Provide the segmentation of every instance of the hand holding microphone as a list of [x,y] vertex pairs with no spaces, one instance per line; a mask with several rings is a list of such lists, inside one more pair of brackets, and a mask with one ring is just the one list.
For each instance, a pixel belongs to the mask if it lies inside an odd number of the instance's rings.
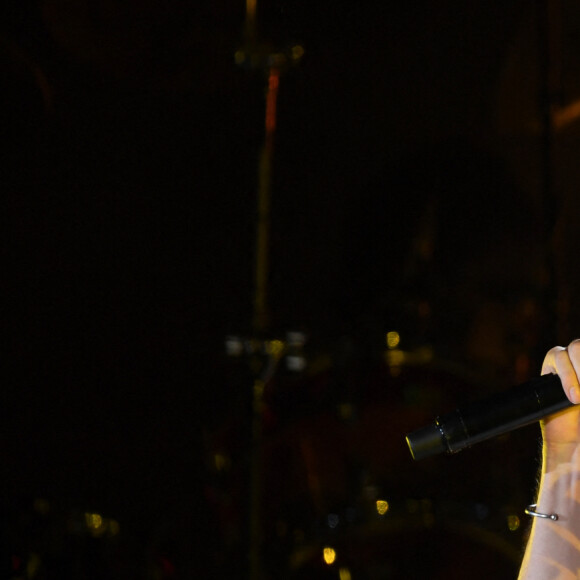
[[567,348],[555,347],[548,352],[544,360],[542,368],[542,374],[551,373],[557,373],[562,381],[563,389],[571,404],[578,405],[567,412],[546,418],[542,423],[542,432],[544,443],[544,458],[547,469],[551,469],[560,463],[569,461],[571,455],[580,445],[580,404],[580,385],[579,381],[580,371],[580,340],[574,340]]
[[542,429],[547,446],[558,447],[580,443],[580,409],[571,409],[565,413],[554,415],[580,401],[580,385],[578,379],[580,372],[580,340],[572,342],[568,348],[556,347],[547,353],[542,369],[542,376],[502,393],[437,418],[434,423],[407,435],[407,442],[414,459],[420,459],[443,452],[454,453],[481,441],[500,435],[545,418]]
[[567,348],[555,347],[548,352],[542,365],[542,376],[484,401],[473,404],[437,419],[435,423],[409,434],[406,438],[414,458],[418,459],[442,452],[452,453],[470,445],[541,419],[543,442],[543,461],[537,498],[524,510],[534,520],[518,578],[522,580],[543,580],[556,577],[576,577],[580,564],[580,438],[580,340],[574,340]]
[[548,352],[543,362],[542,373],[558,373],[566,398],[575,406],[564,412],[548,417],[542,421],[543,449],[543,459],[537,496],[524,512],[534,519],[518,578],[522,580],[542,580],[555,577],[577,577],[577,572],[580,568],[580,549],[576,540],[580,535],[580,489],[578,485],[580,470],[580,404],[580,387],[578,379],[580,372],[580,341],[574,340],[567,348],[555,347]]

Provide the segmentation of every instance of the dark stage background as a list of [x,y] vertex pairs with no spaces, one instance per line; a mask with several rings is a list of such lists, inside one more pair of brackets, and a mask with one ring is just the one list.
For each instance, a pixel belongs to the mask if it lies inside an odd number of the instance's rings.
[[[574,250],[577,217],[576,116],[579,15],[573,2],[349,2],[327,0],[258,2],[259,38],[268,53],[302,45],[305,56],[281,73],[272,171],[268,338],[283,338],[289,329],[306,333],[307,369],[298,374],[280,370],[266,388],[266,410],[259,468],[261,549],[248,536],[251,507],[250,426],[253,371],[262,358],[226,358],[225,335],[252,336],[254,248],[259,155],[264,140],[265,69],[237,66],[233,54],[242,47],[246,5],[234,0],[188,2],[177,0],[36,1],[2,6],[0,22],[3,224],[3,369],[1,417],[2,578],[380,578],[465,577],[514,577],[527,526],[522,509],[533,497],[538,435],[536,426],[452,458],[443,457],[412,463],[403,436],[449,407],[537,374],[545,348],[574,337],[576,323]],[[262,549],[261,572],[248,571],[246,553]],[[337,562],[328,566],[322,559],[324,546],[336,548]],[[384,336],[397,331],[401,342],[388,349]],[[390,501],[386,515],[376,514],[376,500]]]

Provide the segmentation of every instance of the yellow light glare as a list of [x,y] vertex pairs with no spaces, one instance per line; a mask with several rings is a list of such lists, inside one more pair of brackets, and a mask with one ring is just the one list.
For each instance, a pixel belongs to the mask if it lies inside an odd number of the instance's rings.
[[390,350],[395,348],[399,345],[400,341],[400,337],[399,333],[395,331],[387,332],[386,339],[387,346]]
[[103,519],[101,515],[96,513],[85,513],[85,522],[90,534],[95,537],[99,537],[103,535],[106,531],[107,527],[107,521]]
[[300,45],[296,45],[291,48],[292,58],[295,60],[299,60],[304,54],[304,48]]
[[508,515],[507,518],[507,524],[510,531],[515,531],[519,529],[520,525],[520,518],[516,515]]
[[383,515],[388,512],[389,507],[389,503],[385,500],[377,500],[376,503],[376,508],[379,515]]
[[214,461],[215,467],[217,471],[227,471],[230,466],[230,460],[228,456],[222,453],[217,453],[214,457]]
[[340,568],[339,571],[339,579],[342,580],[351,580],[351,574],[349,569],[347,568]]
[[240,65],[244,63],[246,59],[246,54],[243,50],[239,50],[235,52],[234,56],[234,60],[237,65]]
[[246,0],[246,18],[251,21],[255,19],[256,15],[257,7],[257,0]]
[[402,350],[394,349],[386,351],[385,355],[386,363],[391,367],[397,367],[402,365],[405,361],[405,354]]
[[270,340],[267,345],[267,350],[268,354],[275,356],[280,356],[284,350],[285,346],[284,342],[280,340]]
[[86,523],[88,527],[96,530],[102,527],[103,523],[103,520],[101,515],[94,513],[85,514]]
[[331,547],[326,546],[328,547],[324,547],[323,552],[323,558],[325,562],[327,565],[331,565],[335,562],[336,558],[336,554],[335,550]]

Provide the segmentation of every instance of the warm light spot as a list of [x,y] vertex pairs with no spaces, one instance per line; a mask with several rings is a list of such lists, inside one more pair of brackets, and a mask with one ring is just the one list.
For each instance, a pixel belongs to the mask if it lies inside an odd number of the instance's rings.
[[275,339],[277,340],[272,340],[267,343],[267,353],[273,356],[280,356],[284,350],[285,346],[283,341]]
[[96,513],[85,513],[85,522],[87,527],[89,531],[94,537],[98,537],[102,535],[106,532],[107,522],[103,519],[101,515]]
[[243,50],[239,50],[235,52],[234,56],[234,60],[237,65],[240,65],[244,63],[246,59],[246,54]]
[[96,530],[102,527],[103,523],[103,520],[101,515],[94,513],[85,514],[86,523],[88,527]]
[[280,82],[280,78],[278,69],[274,69],[270,71],[270,75],[268,79],[268,86],[269,90],[274,92],[278,90]]
[[520,518],[516,515],[508,515],[507,517],[507,521],[508,527],[510,531],[515,531],[519,529],[520,525]]
[[387,512],[389,508],[389,504],[387,501],[383,500],[377,500],[376,503],[376,508],[379,515],[383,515]]
[[299,60],[304,54],[304,49],[301,45],[297,45],[292,47],[291,51],[293,60]]
[[386,351],[385,355],[386,363],[391,367],[397,367],[402,365],[405,361],[405,354],[402,350],[394,349]]
[[246,0],[246,18],[249,20],[254,20],[256,16],[257,6],[257,0]]
[[560,107],[556,108],[551,112],[552,116],[552,123],[556,129],[561,129],[580,118],[580,100],[577,100],[564,107]]
[[279,84],[279,70],[273,66],[270,70],[270,74],[268,80],[268,90],[266,96],[265,126],[266,132],[267,142],[271,143],[271,140],[276,127],[276,109],[277,95]]
[[214,461],[215,467],[217,471],[225,471],[229,469],[230,465],[230,458],[226,455],[221,453],[217,453],[214,457]]
[[331,565],[335,562],[336,558],[336,553],[334,549],[330,547],[324,547],[323,552],[323,556],[324,560],[327,565]]
[[395,348],[399,345],[400,341],[400,337],[399,333],[395,331],[387,332],[386,339],[387,346],[390,350]]
[[342,580],[351,580],[351,574],[349,569],[347,568],[340,568],[339,571],[339,579]]

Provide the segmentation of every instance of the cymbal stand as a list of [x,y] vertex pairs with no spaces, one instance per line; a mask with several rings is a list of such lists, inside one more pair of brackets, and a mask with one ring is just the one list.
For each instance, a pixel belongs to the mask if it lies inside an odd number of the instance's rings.
[[249,519],[248,523],[249,545],[249,580],[261,580],[264,576],[261,561],[261,550],[263,541],[260,516],[262,459],[261,454],[261,443],[263,427],[264,389],[273,377],[282,358],[286,356],[288,369],[298,370],[302,369],[301,356],[287,356],[292,352],[299,352],[303,344],[303,337],[296,339],[297,333],[289,333],[287,340],[273,339],[264,339],[268,332],[270,324],[268,296],[271,180],[271,172],[277,121],[277,102],[281,73],[290,66],[298,63],[304,52],[301,46],[294,46],[286,50],[276,50],[257,41],[256,24],[257,0],[246,0],[245,43],[235,54],[235,63],[246,68],[264,70],[266,80],[264,130],[264,143],[259,157],[257,193],[257,213],[255,247],[254,295],[252,329],[255,336],[247,340],[228,336],[226,347],[230,355],[250,355],[255,366],[257,358],[263,358],[260,371],[253,370],[255,375],[252,392],[252,409],[251,450],[249,473]]

